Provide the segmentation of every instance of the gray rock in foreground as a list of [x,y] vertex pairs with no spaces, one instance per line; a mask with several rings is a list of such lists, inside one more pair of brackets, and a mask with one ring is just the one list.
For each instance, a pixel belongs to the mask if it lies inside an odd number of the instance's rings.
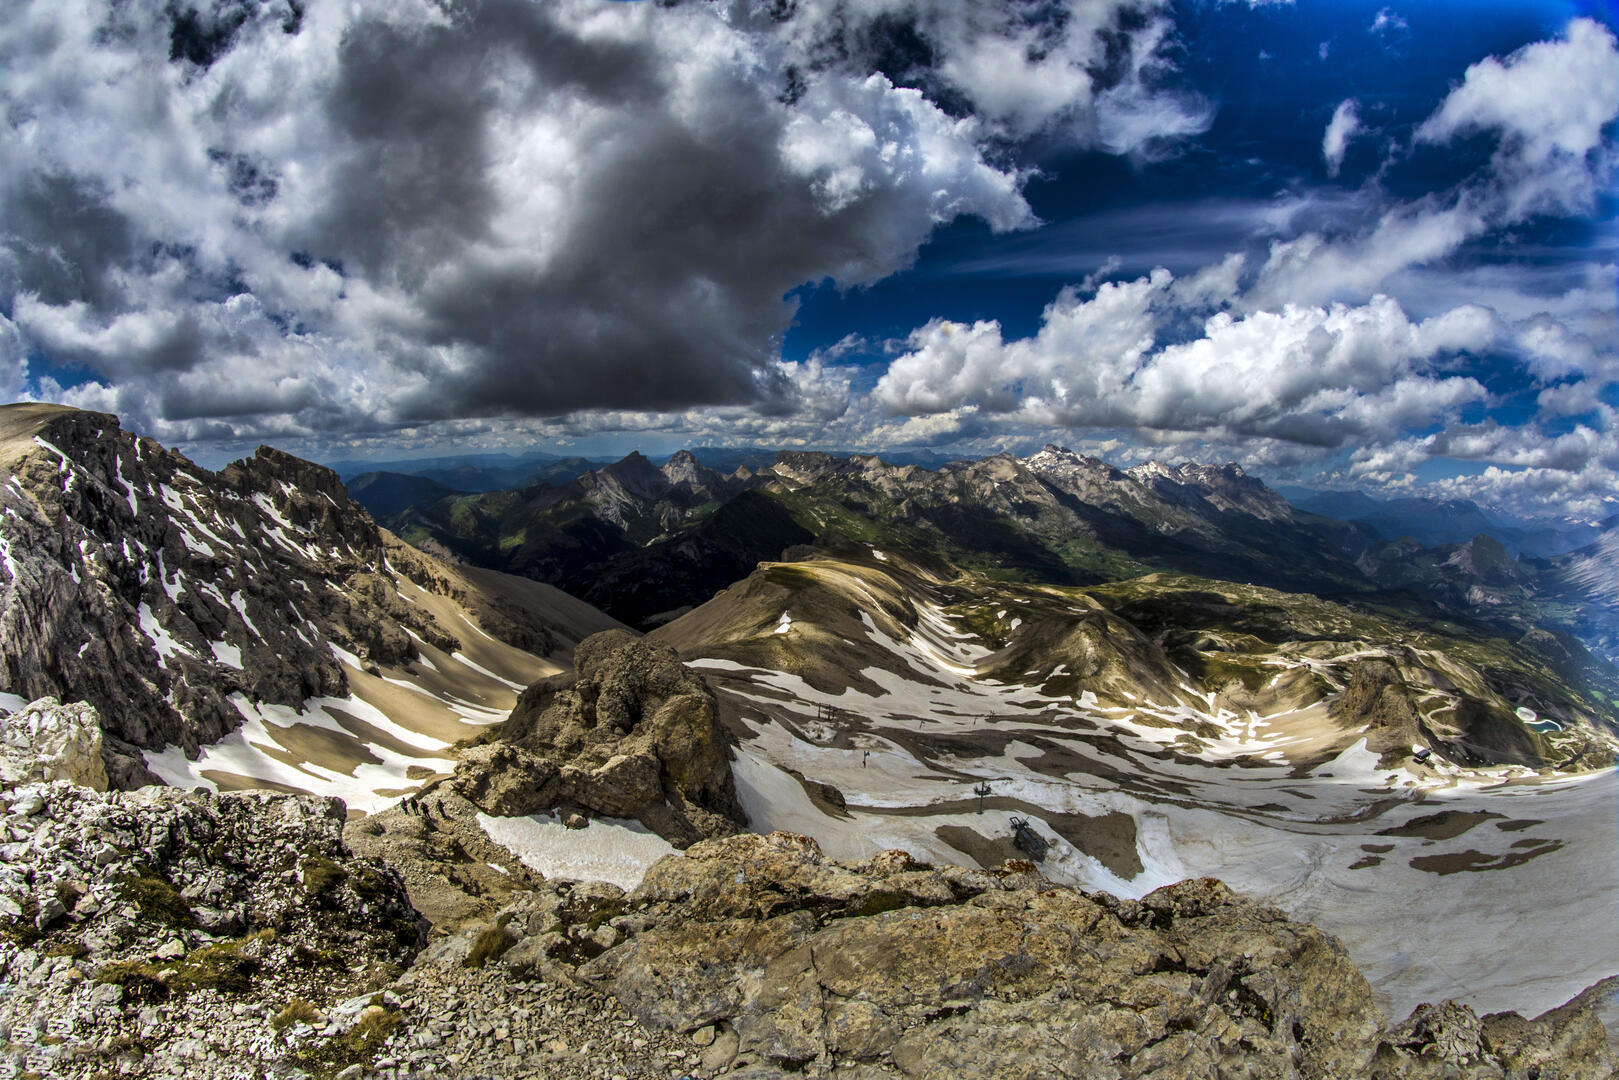
[[[403,971],[422,945],[427,927],[410,906],[398,874],[377,862],[352,857],[341,841],[345,810],[339,800],[256,791],[215,796],[163,788],[107,794],[61,781],[0,791],[0,1073],[54,1076],[161,1075],[177,1064],[185,1075],[209,1075],[208,1061],[240,1073],[245,1064],[284,1061],[291,1070],[331,1058],[307,1022],[363,992],[380,991]],[[360,1020],[365,1002],[338,1018],[350,1027]],[[268,1022],[292,1008],[280,1029]]]
[[901,852],[886,852],[857,865],[831,862],[808,838],[778,833],[705,841],[655,865],[633,893],[598,885],[530,898],[508,910],[502,928],[512,939],[501,963],[519,977],[574,978],[611,994],[651,1030],[686,1032],[710,1047],[704,1064],[750,1078],[801,1072],[844,1077],[1149,1078],[1600,1078],[1614,1074],[1603,1028],[1584,998],[1533,1021],[1506,1013],[1482,1018],[1455,1002],[1424,1008],[1390,1031],[1366,983],[1337,940],[1270,907],[1242,899],[1213,878],[1183,882],[1133,902],[1049,885],[1027,864],[1008,863],[995,872],[917,865]]
[[[1359,973],[1333,938],[1207,880],[1180,883],[1133,902],[1049,886],[1029,864],[1006,863],[996,871],[924,866],[895,851],[853,865],[828,861],[807,837],[744,835],[700,842],[653,867],[637,890],[532,879],[494,919],[420,947],[422,926],[394,869],[345,848],[341,802],[260,792],[215,796],[164,789],[106,795],[59,781],[0,792],[0,1073],[69,1077],[299,1078],[508,1077],[595,1080],[695,1077],[1016,1077],[1592,1080],[1614,1074],[1595,1004],[1605,986],[1535,1020],[1439,1003],[1389,1030]],[[448,819],[434,816],[449,862],[471,859]],[[365,824],[389,833],[405,814]]]
[[99,715],[94,707],[84,702],[65,704],[46,696],[8,715],[0,714],[0,780],[13,783],[63,780],[104,792],[108,786],[108,776],[103,756],[103,739]]

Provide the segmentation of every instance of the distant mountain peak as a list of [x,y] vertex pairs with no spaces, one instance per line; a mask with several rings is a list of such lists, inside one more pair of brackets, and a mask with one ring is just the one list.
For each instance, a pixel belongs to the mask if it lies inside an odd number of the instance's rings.
[[626,469],[656,468],[648,458],[638,450],[632,450],[617,462],[605,467],[602,471]]
[[1127,474],[1143,483],[1151,483],[1152,479],[1160,477],[1178,482],[1181,478],[1179,471],[1176,467],[1156,460],[1151,460],[1124,470]]

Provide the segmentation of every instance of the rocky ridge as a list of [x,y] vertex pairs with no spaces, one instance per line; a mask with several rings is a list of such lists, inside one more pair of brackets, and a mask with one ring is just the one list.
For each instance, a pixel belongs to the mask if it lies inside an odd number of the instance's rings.
[[[891,464],[876,456],[783,451],[766,467],[719,474],[683,451],[660,469],[638,454],[565,485],[450,499],[410,508],[389,521],[414,543],[439,542],[475,563],[554,583],[595,603],[629,625],[648,631],[706,600],[758,562],[776,560],[796,529],[821,538],[833,535],[945,558],[968,569],[1031,582],[1081,586],[1165,570],[1238,583],[1253,583],[1401,611],[1422,622],[1460,619],[1482,634],[1507,632],[1517,639],[1536,628],[1570,635],[1613,662],[1611,605],[1602,600],[1601,552],[1594,547],[1584,562],[1528,563],[1505,568],[1506,588],[1450,561],[1456,549],[1425,550],[1414,541],[1389,541],[1367,524],[1324,516],[1292,504],[1237,465],[1148,463],[1126,470],[1053,444],[1022,459],[1007,455],[930,467]],[[1576,665],[1570,676],[1612,696],[1619,683],[1612,670]],[[725,514],[722,544],[705,524]]]
[[[1595,1080],[1613,1075],[1614,1058],[1593,1009],[1605,986],[1534,1020],[1441,1002],[1389,1027],[1356,969],[1335,939],[1205,879],[1180,883],[1133,902],[1051,886],[1026,862],[987,870],[926,866],[895,850],[855,863],[834,863],[804,836],[748,834],[701,842],[652,866],[637,888],[523,878],[499,910],[420,949],[422,929],[398,873],[343,843],[340,803],[257,792],[217,796],[168,790],[102,794],[61,782],[10,789],[0,801],[8,868],[0,924],[0,1067],[14,1075],[172,1077],[403,1077],[681,1078],[1116,1077],[1266,1077],[1332,1080]],[[350,838],[421,826],[399,810],[348,824]],[[435,827],[457,836],[475,829],[471,806],[455,800]]]
[[0,409],[0,456],[10,475],[0,491],[0,687],[18,705],[45,696],[93,705],[105,733],[104,752],[111,784],[126,788],[153,781],[141,753],[178,745],[190,753],[225,736],[242,722],[244,702],[298,707],[309,698],[344,697],[350,689],[343,658],[362,666],[410,665],[426,644],[451,653],[463,645],[459,632],[401,594],[402,581],[449,600],[477,621],[468,625],[535,654],[565,654],[577,638],[532,607],[488,595],[454,569],[396,540],[349,499],[334,472],[267,447],[215,474],[171,450],[122,430],[113,416],[42,405],[12,405]]
[[[852,537],[990,564],[1038,580],[1075,585],[1157,565],[1239,577],[1314,576],[1340,587],[1368,585],[1351,560],[1374,536],[1369,531],[1294,512],[1282,498],[1234,466],[1158,467],[1139,476],[1053,445],[1023,460],[1007,454],[934,468],[888,463],[873,454],[841,457],[819,452],[782,451],[768,467],[722,475],[683,450],[660,469],[638,453],[563,485],[448,499],[404,511],[388,521],[412,542],[438,541],[473,562],[544,580],[586,597],[633,626],[658,626],[657,616],[695,606],[761,561],[777,559],[783,548],[835,530]],[[655,604],[625,586],[639,580],[673,576]],[[706,521],[723,516],[729,544],[718,544]],[[723,580],[700,571],[717,556],[724,562]]]
[[1211,879],[1181,882],[1133,902],[1051,886],[1027,863],[1008,863],[993,871],[925,866],[894,850],[854,864],[832,862],[808,838],[778,832],[705,841],[657,863],[630,893],[605,884],[543,889],[519,898],[486,927],[461,934],[459,951],[490,942],[508,978],[587,986],[611,995],[649,1031],[684,1035],[700,1054],[696,1076],[725,1075],[760,1080],[798,1074],[850,1078],[992,1076],[999,1078],[1097,1077],[1528,1078],[1610,1077],[1615,1063],[1593,1008],[1604,986],[1534,1021],[1507,1012],[1481,1018],[1451,1001],[1423,1008],[1392,1028],[1377,1011],[1366,983],[1334,938],[1243,898]]

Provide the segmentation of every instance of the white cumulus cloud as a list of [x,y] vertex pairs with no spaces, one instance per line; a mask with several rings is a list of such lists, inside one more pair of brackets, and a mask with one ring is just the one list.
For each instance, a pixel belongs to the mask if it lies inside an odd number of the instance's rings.
[[1330,176],[1336,177],[1340,171],[1350,140],[1362,130],[1355,99],[1346,99],[1337,106],[1324,132],[1322,147],[1323,158]]

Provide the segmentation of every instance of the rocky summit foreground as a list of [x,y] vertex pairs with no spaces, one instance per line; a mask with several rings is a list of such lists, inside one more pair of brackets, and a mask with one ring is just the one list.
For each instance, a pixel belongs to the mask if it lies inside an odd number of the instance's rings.
[[1361,975],[1334,938],[1208,880],[1186,881],[1132,902],[1050,885],[1025,863],[990,871],[925,866],[896,851],[850,865],[828,861],[808,838],[783,833],[704,840],[656,864],[632,892],[602,883],[529,882],[494,918],[421,948],[426,927],[409,905],[398,873],[344,846],[338,802],[275,794],[101,793],[60,781],[16,787],[0,798],[7,870],[0,882],[0,1069],[13,1076],[334,1077],[834,1077],[1387,1078],[1599,1078],[1613,1076],[1613,1058],[1591,1006],[1604,987],[1534,1021],[1443,1002],[1389,1029]]

